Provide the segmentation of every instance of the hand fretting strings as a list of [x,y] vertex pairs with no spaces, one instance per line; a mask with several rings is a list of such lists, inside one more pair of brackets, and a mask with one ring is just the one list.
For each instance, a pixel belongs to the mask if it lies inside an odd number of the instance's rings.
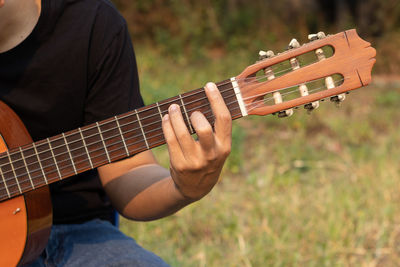
[[[214,118],[214,117],[210,109],[203,113],[209,121]],[[273,99],[272,97],[270,98],[266,98],[259,101],[252,102],[253,105],[258,103],[263,104]],[[7,182],[12,180],[17,182],[16,178],[19,178],[28,174],[28,173],[22,173],[22,174],[3,181]],[[71,164],[60,169],[66,169],[70,168],[73,164],[77,165],[81,162],[85,162],[86,160],[74,163],[71,158],[71,160]],[[204,93],[204,91],[198,90],[200,91],[195,91],[191,94],[187,94],[183,97],[193,96],[200,93]],[[209,106],[209,103],[204,105],[198,106],[193,109],[186,110],[188,113],[198,109],[202,107]],[[29,172],[28,165],[32,166],[37,163],[31,164],[26,164],[18,169],[25,169]],[[19,181],[18,179],[18,183],[10,184],[8,185],[9,187],[21,184],[29,180],[25,180]],[[250,78],[251,82],[255,82],[259,80],[265,78],[261,76],[259,77]],[[206,96],[184,104],[187,105],[196,102],[200,100],[206,99]],[[172,100],[164,102],[160,106],[169,104],[176,101],[176,99],[172,99]],[[234,89],[231,87],[227,87],[229,88],[219,91],[222,93]],[[156,121],[145,125],[142,127],[148,126],[152,124],[160,123],[162,121]],[[153,108],[146,108],[136,112],[139,113],[152,109]],[[41,168],[45,168],[52,167],[58,163],[50,165],[45,165]],[[148,132],[160,131],[161,127],[158,127]],[[42,175],[31,177],[28,175],[30,180],[41,177]],[[153,114],[153,115],[141,118],[141,120],[155,116],[158,114]],[[109,146],[122,143],[122,140],[108,145]],[[294,92],[298,90],[293,90],[281,95],[286,95]],[[221,86],[231,83],[228,81],[217,86]],[[234,96],[236,94],[231,94],[224,97],[229,98]],[[136,138],[140,136],[140,134],[129,138],[127,139],[132,139]],[[115,135],[107,138],[109,140],[119,136]],[[75,173],[73,171],[69,174],[63,175],[66,177]],[[226,104],[229,105],[234,103],[237,103],[237,101],[233,101]],[[112,131],[118,128],[112,128],[104,131]],[[121,150],[118,148],[113,150],[107,151],[110,152]],[[75,156],[76,157],[82,156],[87,154],[83,153]],[[258,84],[257,86],[261,86],[264,82],[265,83],[269,81],[265,81]],[[130,124],[135,123],[133,122],[121,125],[121,127]],[[162,131],[159,135],[153,135],[152,138],[162,135]],[[87,144],[87,146],[92,145],[99,142],[96,142]],[[310,92],[315,91],[321,88],[314,88],[316,89],[310,90]],[[238,109],[238,107],[229,109],[232,111]],[[43,161],[53,158],[51,157],[44,159],[40,159]],[[130,114],[125,117],[133,116],[137,114]],[[51,150],[46,150],[39,153],[45,153]],[[30,172],[39,171],[39,169],[34,169]],[[12,171],[8,171],[1,174],[4,175]],[[130,132],[138,129],[140,128],[133,128]],[[255,98],[259,96],[257,96],[253,96],[250,98]],[[105,125],[111,122],[105,122],[104,125]],[[15,161],[22,161],[22,158]],[[70,161],[69,158],[63,161]],[[141,148],[145,151],[145,146]],[[139,141],[132,144],[138,143],[143,141]],[[0,166],[1,167],[8,164],[4,164]],[[283,88],[279,90],[287,89],[288,88]],[[82,149],[81,147],[74,150]],[[96,151],[104,149],[100,148]],[[107,163],[107,161],[103,161],[105,162],[100,163]],[[6,195],[0,196],[0,197],[4,197]],[[124,118],[123,116],[118,119]],[[30,157],[36,156],[35,154]],[[0,180],[0,183],[4,182]],[[286,71],[285,69],[281,72]],[[250,99],[249,97],[245,99]],[[89,130],[88,128],[84,130]],[[68,153],[65,152],[61,154]],[[104,155],[104,154],[101,155],[96,157]],[[210,115],[209,117],[209,113],[211,113]],[[95,151],[91,151],[92,153]],[[240,114],[235,114],[238,115]],[[72,133],[75,134],[77,133]],[[91,136],[86,136],[89,137]],[[51,140],[54,141],[56,140]]]
[[[258,102],[263,104],[266,102],[271,101],[274,99],[271,97],[259,101],[253,102],[253,104]],[[212,112],[209,110],[204,113],[209,120],[213,118],[213,114],[212,113],[209,117],[208,114]],[[320,87],[310,90],[310,92],[312,92],[320,89],[324,87]],[[293,90],[286,93],[281,94],[286,95],[294,92],[298,90]],[[24,176],[28,174],[29,173],[23,173],[18,176],[19,177]],[[81,153],[83,154],[76,155],[76,157],[86,155],[86,153]],[[79,161],[74,164],[78,165],[77,164],[85,162],[85,161]],[[158,128],[151,130],[154,131],[158,131],[162,128]],[[111,145],[117,144],[123,142],[121,141],[113,143]],[[50,167],[52,166],[50,165],[44,165],[43,168]],[[32,177],[29,179],[34,179],[40,177],[38,176],[34,176],[36,177]],[[109,139],[111,139],[118,136],[116,135],[108,138]],[[36,171],[40,171],[40,169],[34,169],[36,170],[32,170],[32,172]],[[5,181],[15,180],[14,178],[10,178],[12,179],[8,179]],[[159,134],[152,137],[164,135],[161,133]],[[141,136],[139,135],[129,138],[132,139],[136,137],[137,137]],[[120,150],[119,149],[115,149],[110,151],[109,152]],[[21,183],[25,182],[30,180],[22,180]],[[6,174],[12,172],[10,171],[9,172],[5,172],[2,174]],[[17,185],[17,183],[9,185],[10,186]],[[207,105],[203,105],[198,107],[197,108],[206,106]],[[66,166],[64,169],[69,167],[72,166],[71,164],[70,166]],[[335,82],[338,83],[342,81],[340,80]],[[228,105],[235,102],[231,102],[226,105]],[[131,131],[135,130],[139,129],[137,128],[131,130]],[[25,169],[25,167],[21,167],[20,169]],[[74,171],[69,174],[74,174]],[[88,145],[95,144],[93,143],[89,144],[86,145]],[[238,107],[234,108],[238,110]],[[105,164],[108,161],[104,161]],[[79,148],[75,150],[82,149],[80,148]],[[46,160],[46,159],[42,159],[43,161]],[[101,148],[97,150],[102,150]],[[46,158],[49,159],[52,157],[48,157],[50,158]],[[286,89],[288,88],[284,88],[282,89]],[[144,146],[141,148],[145,148]],[[234,95],[229,95],[232,96]],[[63,160],[66,161],[68,160]]]

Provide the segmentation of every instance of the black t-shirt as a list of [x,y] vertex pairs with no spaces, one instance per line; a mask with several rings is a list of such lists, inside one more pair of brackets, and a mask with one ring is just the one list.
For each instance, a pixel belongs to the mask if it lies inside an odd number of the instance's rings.
[[[143,102],[140,94],[135,57],[125,21],[111,3],[106,0],[42,0],[42,10],[38,23],[31,34],[17,47],[0,54],[0,99],[10,106],[24,122],[34,141],[42,139],[143,106]],[[95,218],[109,219],[112,213],[112,208],[99,180],[97,170],[92,170],[50,185],[54,216],[53,223],[78,223]]]

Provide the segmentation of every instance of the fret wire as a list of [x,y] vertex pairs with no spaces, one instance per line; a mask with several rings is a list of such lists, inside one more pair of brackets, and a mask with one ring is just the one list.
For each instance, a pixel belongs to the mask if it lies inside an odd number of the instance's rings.
[[144,132],[139,116],[136,109],[135,110],[136,114],[140,128],[142,132],[142,134],[144,138],[145,143],[147,147],[148,150],[149,148],[149,146]]
[[10,191],[9,193],[8,187],[6,183],[6,181],[2,170],[0,166],[0,174],[2,178],[4,185],[5,188],[7,193],[8,197],[11,198]]
[[35,186],[34,186],[30,172],[28,168],[28,166],[25,159],[22,148],[20,147],[19,147],[22,158],[27,172],[32,188],[35,189]]
[[109,163],[111,163],[111,161],[106,145],[104,141],[102,133],[98,122],[96,122],[97,127],[99,132],[102,143],[103,143],[104,149],[106,153],[107,158]]
[[75,164],[73,160],[72,155],[70,151],[69,146],[64,133],[62,133],[63,139],[64,137],[64,142],[67,149],[68,153],[69,154],[73,169],[74,169],[75,174],[78,174],[76,169]]
[[57,163],[56,158],[54,154],[52,146],[50,141],[48,137],[47,139],[47,142],[49,146],[51,154],[52,154],[52,157],[54,161],[56,167],[60,180],[62,179],[61,177],[61,173],[59,169],[59,167]]
[[156,103],[158,110],[158,111],[160,115],[161,120],[161,122],[163,118],[161,110],[158,102],[156,102]]
[[125,141],[120,125],[118,120],[117,116],[114,116],[115,120],[117,124],[117,127],[121,136],[121,140],[122,140],[126,153],[127,157],[128,156],[130,155],[126,144]]
[[45,183],[48,184],[48,181],[43,169],[43,166],[42,166],[40,158],[37,150],[36,145],[35,143],[32,143],[34,149],[38,162],[39,165],[42,173],[45,180]]
[[82,139],[85,150],[88,157],[89,162],[92,170],[93,169],[94,169],[91,159],[90,155],[87,148],[86,143],[81,129],[79,126],[78,130]]
[[8,157],[12,171],[14,175],[16,182],[16,183],[21,194],[22,194],[22,192],[17,176],[15,172],[14,167],[12,163],[12,161],[8,150],[6,151],[8,156]]
[[179,94],[180,101],[182,104],[183,109],[186,116],[187,122],[188,120],[188,125],[190,129],[191,133],[194,133],[194,131],[191,124],[186,108],[184,102],[183,102],[181,94]]

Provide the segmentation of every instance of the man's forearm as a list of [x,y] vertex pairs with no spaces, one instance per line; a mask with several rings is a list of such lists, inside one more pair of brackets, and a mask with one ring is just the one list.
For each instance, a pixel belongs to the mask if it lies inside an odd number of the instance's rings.
[[108,183],[103,185],[114,206],[124,216],[136,220],[143,220],[143,221],[156,219],[164,217],[174,213],[183,207],[191,203],[192,201],[184,198],[176,188],[168,170],[158,165],[151,164],[135,168],[123,175],[114,179]]

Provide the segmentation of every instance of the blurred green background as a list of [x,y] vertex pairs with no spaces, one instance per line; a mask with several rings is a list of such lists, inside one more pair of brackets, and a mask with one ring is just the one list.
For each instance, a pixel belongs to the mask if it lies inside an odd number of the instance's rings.
[[[248,117],[234,122],[232,152],[223,171],[220,182],[212,192],[202,200],[167,218],[147,223],[122,221],[121,229],[136,239],[143,246],[161,256],[173,266],[400,266],[400,132],[400,75],[400,2],[392,0],[337,1],[297,0],[265,1],[225,0],[181,1],[169,0],[113,0],[129,24],[136,52],[143,95],[147,104],[203,86],[208,81],[220,81],[238,74],[247,66],[258,59],[258,49],[284,51],[292,37],[306,43],[308,34],[320,31],[334,33],[353,28],[377,49],[377,63],[373,69],[373,85],[354,91],[338,109],[330,102],[323,102],[319,109],[309,115],[301,108],[291,117],[279,120],[276,116]],[[168,168],[166,147],[154,149],[160,162]]]

